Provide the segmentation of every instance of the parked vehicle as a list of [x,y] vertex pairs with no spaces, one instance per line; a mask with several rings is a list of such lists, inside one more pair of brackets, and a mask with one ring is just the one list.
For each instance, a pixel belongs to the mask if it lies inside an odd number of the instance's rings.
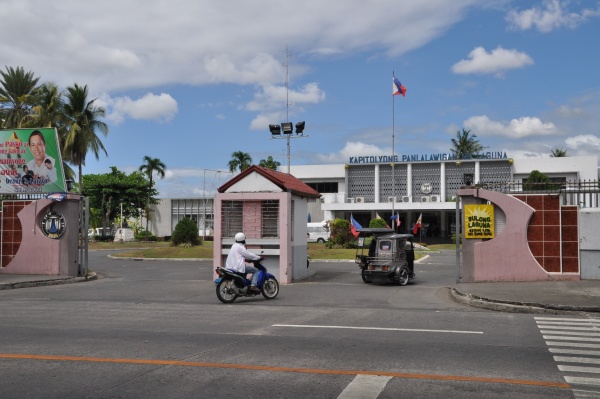
[[219,300],[224,303],[232,303],[239,297],[247,296],[249,297],[261,294],[267,299],[273,299],[279,294],[279,284],[276,278],[271,274],[267,270],[261,261],[265,259],[261,257],[258,261],[252,261],[254,267],[258,269],[257,287],[259,287],[260,291],[254,291],[250,290],[251,280],[247,278],[247,274],[234,271],[221,267],[217,267],[216,272],[219,277],[215,280],[216,288],[216,294]]
[[330,234],[329,229],[326,222],[321,222],[319,223],[307,223],[307,231],[308,233],[307,238],[307,242],[314,242],[323,243],[330,239]]
[[358,245],[355,261],[361,269],[361,276],[364,283],[372,283],[376,278],[389,280],[403,286],[409,283],[409,279],[417,278],[414,272],[414,262],[415,258],[413,242],[413,236],[410,234],[397,234],[389,229],[381,228],[367,228],[363,229],[359,229]]

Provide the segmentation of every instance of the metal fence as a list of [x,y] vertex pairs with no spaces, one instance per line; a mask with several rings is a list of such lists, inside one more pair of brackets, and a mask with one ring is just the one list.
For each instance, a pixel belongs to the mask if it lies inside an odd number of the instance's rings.
[[561,199],[561,204],[564,206],[574,205],[580,207],[591,207],[595,208],[600,207],[600,186],[598,180],[577,180],[575,181],[550,182],[534,183],[517,181],[511,182],[477,184],[471,188],[480,188],[500,192],[511,195],[546,194],[552,196],[559,196]]

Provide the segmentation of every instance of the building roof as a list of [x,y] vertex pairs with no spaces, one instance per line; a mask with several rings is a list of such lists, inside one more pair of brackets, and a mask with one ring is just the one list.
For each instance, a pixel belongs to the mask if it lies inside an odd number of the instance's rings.
[[223,193],[233,185],[242,180],[247,176],[253,173],[256,173],[262,176],[277,186],[281,188],[282,191],[288,191],[295,195],[316,198],[321,197],[321,194],[297,178],[288,173],[284,173],[256,165],[252,165],[236,176],[218,188],[218,193]]

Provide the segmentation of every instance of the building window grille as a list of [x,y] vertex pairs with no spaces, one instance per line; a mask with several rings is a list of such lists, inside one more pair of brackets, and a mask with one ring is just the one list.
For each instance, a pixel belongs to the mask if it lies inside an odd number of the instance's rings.
[[225,237],[231,238],[235,237],[235,234],[243,230],[243,201],[222,201],[222,213],[221,217],[222,229],[222,236]]
[[267,200],[262,202],[261,206],[262,224],[262,229],[261,238],[275,238],[279,237],[279,200]]

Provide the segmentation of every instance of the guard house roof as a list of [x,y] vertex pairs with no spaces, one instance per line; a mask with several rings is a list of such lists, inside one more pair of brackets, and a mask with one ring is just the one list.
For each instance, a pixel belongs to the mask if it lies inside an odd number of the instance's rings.
[[267,168],[256,165],[252,165],[236,176],[218,188],[218,193],[224,193],[229,188],[249,175],[253,173],[257,173],[277,186],[283,191],[290,192],[294,195],[312,198],[317,198],[321,197],[321,194],[300,180],[290,174],[280,172]]

